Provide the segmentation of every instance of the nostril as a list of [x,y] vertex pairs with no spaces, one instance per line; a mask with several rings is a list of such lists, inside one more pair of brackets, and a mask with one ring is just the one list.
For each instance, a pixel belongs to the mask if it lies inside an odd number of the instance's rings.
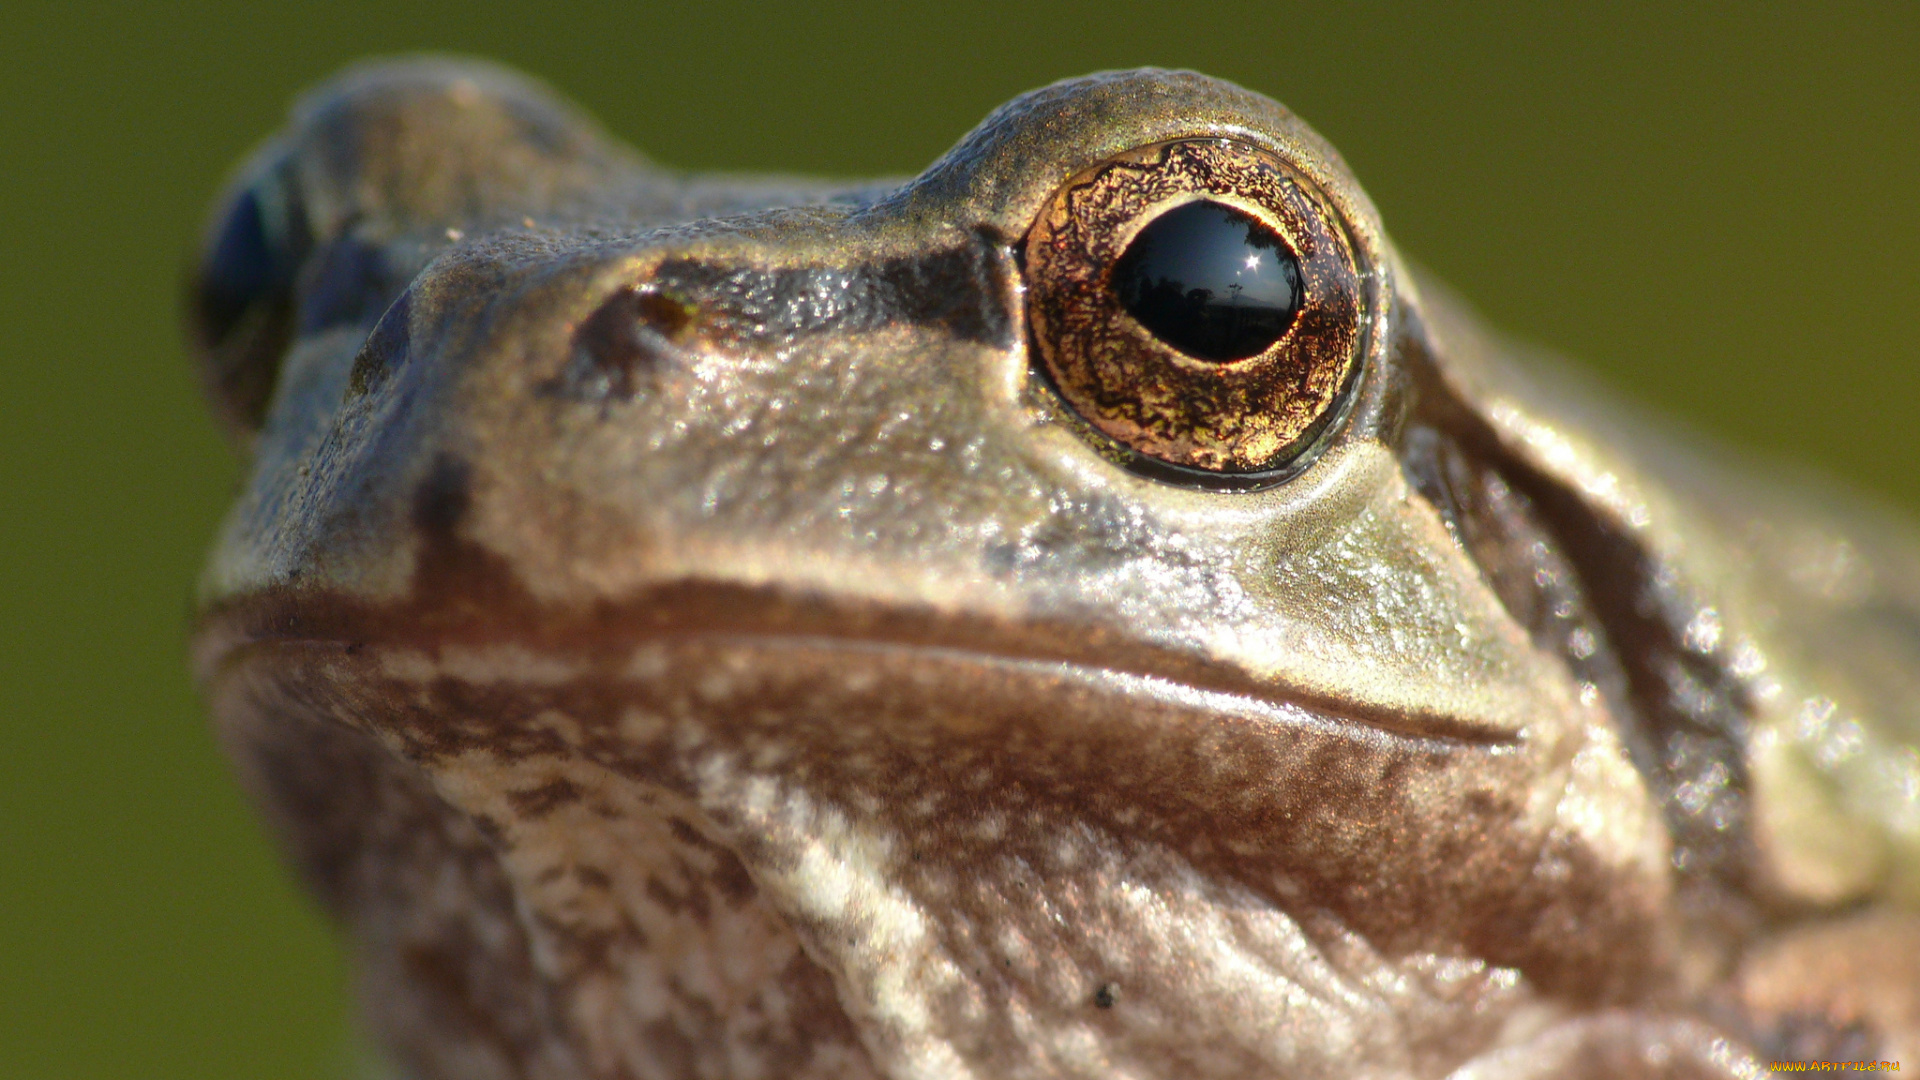
[[694,316],[694,310],[691,305],[665,293],[657,292],[640,292],[629,290],[636,298],[635,302],[641,319],[656,328],[670,340],[677,342],[682,339],[691,328]]
[[594,401],[628,401],[634,397],[650,374],[679,355],[679,345],[689,336],[695,317],[695,308],[675,297],[655,290],[628,288],[618,291],[578,326],[574,334],[572,354],[560,384],[567,395]]

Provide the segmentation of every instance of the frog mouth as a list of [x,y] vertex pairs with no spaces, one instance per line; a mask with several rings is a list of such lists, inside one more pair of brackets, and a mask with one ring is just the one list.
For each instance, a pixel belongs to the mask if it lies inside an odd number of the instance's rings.
[[1350,738],[1393,740],[1435,749],[1513,746],[1522,735],[1472,718],[1359,703],[1262,678],[1235,665],[1084,623],[1039,619],[1012,621],[970,613],[881,605],[725,582],[683,579],[589,610],[561,610],[542,605],[508,579],[470,577],[458,591],[435,583],[436,574],[424,574],[412,596],[386,605],[320,590],[275,589],[222,605],[204,615],[194,651],[202,682],[212,684],[229,668],[269,654],[404,660],[478,683],[511,683],[524,672],[613,685],[630,680],[642,655],[725,655],[733,665],[756,662],[780,668],[834,671],[865,664],[896,673],[971,670],[985,677],[1053,687],[1097,687],[1128,700],[1157,701],[1204,713],[1318,728]]

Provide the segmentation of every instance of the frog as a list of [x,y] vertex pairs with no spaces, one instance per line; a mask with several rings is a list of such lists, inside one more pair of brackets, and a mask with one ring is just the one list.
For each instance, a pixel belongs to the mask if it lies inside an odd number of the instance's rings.
[[1143,68],[1067,80],[1013,99],[916,177],[865,182],[675,172],[652,164],[539,83],[483,61],[410,57],[357,65],[310,93],[228,185],[189,283],[189,333],[213,410],[249,466],[198,589],[192,659],[220,740],[272,831],[352,949],[366,1024],[400,1075],[423,1078],[664,1078],[1755,1077],[1780,1060],[1911,1061],[1920,1019],[1920,540],[1903,518],[1784,465],[1754,465],[1634,408],[1555,356],[1484,328],[1467,303],[1398,252],[1341,156],[1271,98],[1198,73]]

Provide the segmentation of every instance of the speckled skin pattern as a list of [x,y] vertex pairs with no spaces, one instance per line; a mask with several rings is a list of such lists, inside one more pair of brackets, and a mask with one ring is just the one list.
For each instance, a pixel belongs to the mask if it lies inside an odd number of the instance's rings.
[[[1279,104],[1206,76],[1145,70],[1075,79],[1015,99],[914,180],[851,186],[673,174],[653,168],[538,87],[486,65],[417,60],[354,69],[314,93],[237,179],[221,213],[252,203],[289,269],[246,311],[203,301],[199,333],[214,402],[254,464],[203,579],[195,659],[218,726],[249,787],[358,953],[367,1020],[406,1074],[423,1078],[875,1078],[1754,1077],[1772,1057],[1920,1059],[1920,552],[1905,524],[1734,466],[1627,416],[1549,359],[1519,355],[1401,261],[1340,157]],[[1136,472],[1037,373],[1019,249],[1063,182],[1138,146],[1225,136],[1270,152],[1314,184],[1354,244],[1367,322],[1352,400],[1299,475],[1257,491],[1202,491]]]

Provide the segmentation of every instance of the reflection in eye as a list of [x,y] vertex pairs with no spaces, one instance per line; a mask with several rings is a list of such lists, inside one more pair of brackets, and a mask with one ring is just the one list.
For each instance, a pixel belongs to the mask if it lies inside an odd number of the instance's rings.
[[1208,200],[1185,203],[1157,217],[1140,231],[1114,267],[1110,285],[1124,309],[1157,337],[1184,353],[1203,360],[1227,362],[1259,354],[1274,343],[1290,327],[1302,304],[1299,262],[1278,236],[1256,219],[1232,207]]

